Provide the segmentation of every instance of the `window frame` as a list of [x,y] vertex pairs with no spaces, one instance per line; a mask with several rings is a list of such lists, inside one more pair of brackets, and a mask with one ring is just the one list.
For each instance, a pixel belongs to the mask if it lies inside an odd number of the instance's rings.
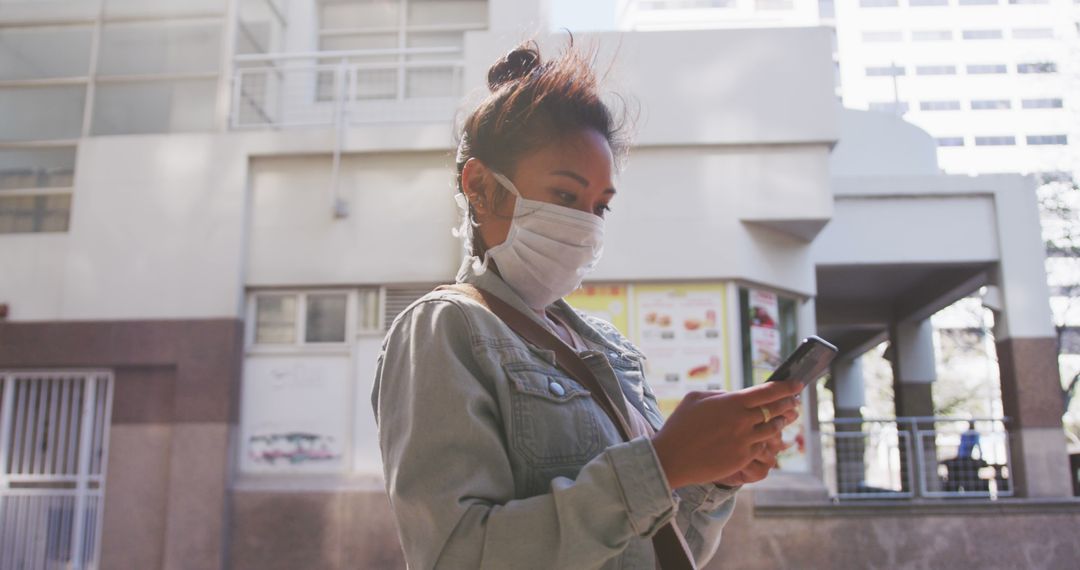
[[[360,287],[344,287],[298,288],[265,288],[249,289],[246,294],[244,344],[246,355],[266,354],[349,354],[358,336],[382,336],[382,307],[384,300],[383,287],[364,286]],[[285,296],[296,296],[296,318],[294,324],[294,341],[290,343],[256,343],[258,323],[257,305],[259,297]],[[338,342],[307,342],[308,297],[312,296],[345,294],[346,300],[344,340]],[[369,315],[368,311],[374,311],[374,320],[367,327],[361,320],[362,316]]]

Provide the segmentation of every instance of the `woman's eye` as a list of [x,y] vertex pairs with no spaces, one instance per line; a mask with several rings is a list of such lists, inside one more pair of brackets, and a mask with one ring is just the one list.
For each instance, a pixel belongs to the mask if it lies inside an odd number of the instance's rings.
[[563,191],[555,191],[556,198],[560,201],[559,202],[565,205],[571,205],[576,201],[577,197],[575,194],[569,192]]

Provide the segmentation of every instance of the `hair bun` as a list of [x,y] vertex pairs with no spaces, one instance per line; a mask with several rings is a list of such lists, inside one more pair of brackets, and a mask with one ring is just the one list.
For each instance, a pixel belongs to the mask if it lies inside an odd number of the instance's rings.
[[488,70],[488,85],[490,90],[494,91],[505,83],[519,79],[525,76],[540,65],[540,54],[535,45],[525,44],[511,51]]

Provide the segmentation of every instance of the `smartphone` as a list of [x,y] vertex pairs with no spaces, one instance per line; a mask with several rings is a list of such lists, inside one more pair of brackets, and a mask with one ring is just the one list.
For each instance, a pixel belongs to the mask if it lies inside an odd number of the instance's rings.
[[834,345],[816,336],[808,336],[798,347],[768,378],[766,382],[781,381],[796,381],[802,383],[803,387],[816,381],[825,371],[836,355],[838,350]]

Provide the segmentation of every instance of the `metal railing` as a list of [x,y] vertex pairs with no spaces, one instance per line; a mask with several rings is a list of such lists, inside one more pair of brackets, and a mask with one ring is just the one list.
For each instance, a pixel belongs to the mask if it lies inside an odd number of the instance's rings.
[[230,124],[233,129],[300,127],[399,122],[439,122],[452,120],[463,91],[463,62],[460,58],[462,50],[456,47],[417,48],[241,55],[235,58],[236,66],[232,80]]
[[820,423],[825,481],[833,497],[839,499],[911,499],[916,497],[937,498],[999,498],[1013,495],[1011,466],[1006,418],[901,417],[893,419],[838,418],[834,421]]
[[0,569],[49,569],[82,570],[98,568],[102,521],[112,395],[112,375],[107,372],[0,372]]

